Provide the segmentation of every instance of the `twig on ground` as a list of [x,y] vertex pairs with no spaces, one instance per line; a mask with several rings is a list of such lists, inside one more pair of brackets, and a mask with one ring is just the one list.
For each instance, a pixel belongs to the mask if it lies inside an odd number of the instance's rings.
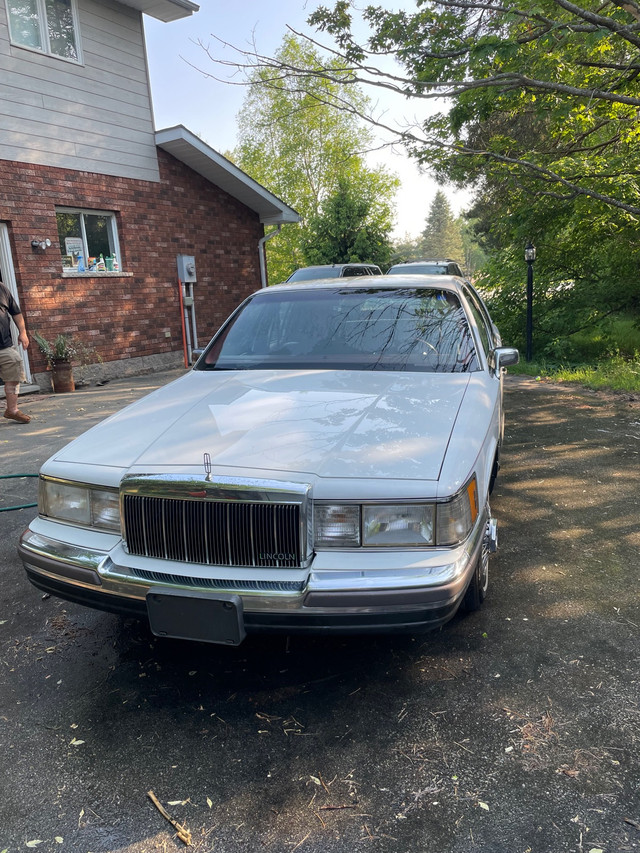
[[307,833],[307,834],[296,846],[292,848],[292,853],[296,850],[307,840],[311,833]]
[[321,824],[323,829],[326,828],[326,824],[318,813],[318,812],[312,810],[314,815],[319,820]]
[[357,808],[357,804],[346,804],[344,805],[326,805],[318,807],[321,810],[337,810]]
[[322,786],[326,792],[326,793],[330,795],[330,793],[329,789],[323,779],[321,774],[317,774]]
[[176,829],[178,838],[186,845],[191,845],[191,832],[180,824],[169,815],[153,792],[151,790],[147,792],[149,797],[158,810],[167,821]]

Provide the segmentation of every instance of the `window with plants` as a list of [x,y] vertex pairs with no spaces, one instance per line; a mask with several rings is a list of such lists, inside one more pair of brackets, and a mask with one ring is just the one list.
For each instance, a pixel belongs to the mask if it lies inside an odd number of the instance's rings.
[[120,271],[120,258],[116,218],[114,212],[94,211],[65,208],[58,208],[56,214],[63,269],[71,272],[84,273],[115,272]]

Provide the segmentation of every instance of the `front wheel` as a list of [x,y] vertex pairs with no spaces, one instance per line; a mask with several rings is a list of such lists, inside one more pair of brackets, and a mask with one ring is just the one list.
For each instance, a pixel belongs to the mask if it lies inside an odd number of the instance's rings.
[[487,541],[483,541],[480,553],[470,582],[464,597],[462,604],[463,609],[468,612],[473,612],[480,608],[486,597],[489,579],[489,545]]

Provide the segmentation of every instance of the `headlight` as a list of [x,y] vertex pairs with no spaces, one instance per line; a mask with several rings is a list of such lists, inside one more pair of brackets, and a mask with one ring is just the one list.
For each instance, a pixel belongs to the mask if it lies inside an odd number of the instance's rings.
[[41,478],[39,496],[39,513],[46,517],[82,526],[120,532],[119,499],[117,491],[78,485],[72,483]]
[[360,543],[360,505],[316,505],[314,510],[315,516],[315,544],[321,546],[345,546],[358,547]]
[[452,501],[438,505],[437,514],[437,545],[455,545],[465,540],[471,531],[478,516],[478,496],[476,479],[474,475],[462,491]]
[[320,548],[335,547],[405,547],[452,546],[463,542],[471,533],[479,514],[477,483],[474,475],[458,495],[450,501],[441,503],[365,504],[318,504],[314,505],[315,521],[315,546]]
[[430,504],[404,504],[400,505],[379,506],[373,505],[363,507],[363,546],[411,546],[434,545],[434,507]]

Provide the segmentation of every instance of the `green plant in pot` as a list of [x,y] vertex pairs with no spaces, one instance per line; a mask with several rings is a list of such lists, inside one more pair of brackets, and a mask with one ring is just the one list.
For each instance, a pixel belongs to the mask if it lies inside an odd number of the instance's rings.
[[38,332],[33,332],[33,336],[51,371],[53,390],[57,393],[75,391],[75,385],[73,373],[73,363],[86,364],[93,362],[101,361],[99,355],[93,350],[80,341],[65,333],[58,334],[56,338],[51,342]]

